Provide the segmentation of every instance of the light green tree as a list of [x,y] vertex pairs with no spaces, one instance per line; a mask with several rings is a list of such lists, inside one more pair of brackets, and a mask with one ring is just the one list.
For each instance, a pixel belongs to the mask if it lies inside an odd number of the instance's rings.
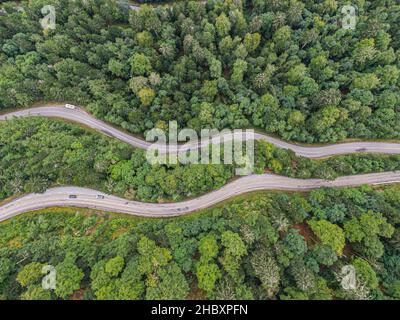
[[322,244],[329,246],[341,257],[345,244],[345,236],[343,230],[337,225],[333,224],[326,220],[312,220],[308,222],[308,223],[313,231],[321,241]]

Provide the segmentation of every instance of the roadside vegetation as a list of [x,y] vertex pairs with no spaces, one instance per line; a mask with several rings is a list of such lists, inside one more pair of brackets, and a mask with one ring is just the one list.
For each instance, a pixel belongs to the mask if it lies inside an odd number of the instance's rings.
[[[154,127],[166,128],[170,120],[178,120],[180,127],[201,128],[234,128],[257,127],[286,139],[307,142],[335,142],[349,137],[364,138],[400,138],[399,88],[399,46],[400,6],[397,1],[352,1],[358,8],[357,14],[358,22],[356,30],[346,30],[341,27],[342,14],[339,9],[348,1],[308,1],[286,0],[210,1],[205,4],[195,1],[182,1],[175,4],[174,9],[143,6],[140,11],[129,10],[120,2],[112,0],[81,1],[57,0],[21,1],[25,13],[6,3],[0,24],[0,109],[30,105],[39,100],[68,101],[87,106],[94,115],[135,133],[143,133]],[[42,6],[52,4],[56,7],[56,29],[44,31],[40,25]]]
[[[35,0],[14,2],[2,1],[0,15],[0,111],[29,106],[39,101],[62,101],[85,106],[95,116],[135,134],[144,134],[154,127],[167,130],[169,121],[178,121],[179,128],[256,128],[284,139],[307,143],[334,142],[349,138],[370,139],[400,139],[400,6],[396,0],[375,1],[351,0],[357,7],[357,26],[355,30],[342,29],[340,8],[349,1],[248,0],[179,1],[172,6],[153,8],[154,4],[168,1],[150,1],[138,11],[128,9],[128,1],[102,0]],[[146,219],[76,208],[49,208],[34,214],[25,214],[0,223],[0,299],[161,299],[374,299],[400,299],[400,186],[373,187],[364,186],[359,188],[321,189],[306,193],[265,192],[242,196],[193,215],[171,219]],[[71,123],[36,117],[0,122],[0,200],[61,185],[86,186],[134,200],[153,202],[177,201],[202,194],[221,187],[235,177],[236,165],[150,165],[144,151]],[[333,179],[341,175],[400,170],[400,155],[357,154],[314,160],[298,157],[294,153],[263,142],[256,142],[255,173],[269,172],[292,177]],[[56,9],[56,30],[43,30],[41,8],[53,4]],[[41,285],[43,266],[52,265],[56,271],[56,290],[44,290]],[[346,291],[341,284],[345,266],[352,266],[356,273],[356,286]]]
[[[46,209],[34,215],[27,214],[0,224],[0,297],[6,299],[228,299],[400,299],[400,233],[398,227],[400,220],[399,187],[387,187],[381,190],[363,187],[355,188],[315,190],[309,194],[262,193],[240,198],[191,216],[173,219],[146,219],[101,213],[79,209]],[[43,290],[41,286],[43,265],[53,265],[56,270],[56,290]],[[341,269],[349,264],[355,268],[357,284],[354,289],[344,290],[341,285]]]
[[[103,135],[63,121],[36,117],[14,119],[0,123],[0,199],[32,192],[44,192],[48,187],[71,185],[89,187],[130,199],[150,202],[175,201],[199,195],[221,187],[234,177],[237,165],[224,165],[221,158],[221,164],[199,165],[152,165],[147,161],[144,150],[134,148],[113,138],[108,138]],[[363,154],[339,156],[323,160],[313,160],[296,156],[292,151],[277,148],[267,142],[257,142],[255,152],[255,165],[254,172],[258,174],[270,172],[291,177],[333,179],[341,175],[400,170],[400,155],[381,155]]]

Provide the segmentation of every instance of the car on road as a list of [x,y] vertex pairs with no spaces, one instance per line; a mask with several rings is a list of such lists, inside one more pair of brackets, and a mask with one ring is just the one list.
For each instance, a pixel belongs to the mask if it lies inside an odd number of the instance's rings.
[[106,197],[103,195],[98,195],[97,194],[96,199],[103,199]]
[[70,104],[65,104],[65,108],[75,110],[73,109],[77,109],[78,108],[74,105]]
[[69,198],[72,199],[76,199],[77,197],[77,195],[69,195]]

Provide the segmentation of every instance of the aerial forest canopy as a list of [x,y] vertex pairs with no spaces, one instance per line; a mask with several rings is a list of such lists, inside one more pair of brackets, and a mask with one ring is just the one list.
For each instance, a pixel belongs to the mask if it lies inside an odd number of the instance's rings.
[[[133,200],[152,202],[176,201],[206,193],[224,186],[235,174],[235,168],[240,167],[236,162],[232,165],[220,164],[197,165],[193,164],[181,165],[183,164],[152,165],[146,159],[144,150],[134,148],[124,143],[84,129],[75,125],[58,120],[35,117],[10,120],[0,124],[0,201],[5,198],[33,192],[42,192],[53,186],[75,185],[92,188]],[[264,141],[257,141],[255,145],[254,172],[258,174],[268,172],[298,178],[320,178],[332,180],[340,176],[376,172],[400,170],[400,155],[359,154],[336,156],[331,158],[314,160],[298,156],[292,151],[278,148]],[[223,146],[221,146],[221,162],[223,159]]]
[[[105,214],[83,213],[78,209],[47,209],[39,214],[22,216],[0,225],[0,299],[223,299],[227,300],[244,299],[400,299],[400,231],[393,227],[400,222],[399,187],[388,187],[379,191],[364,187],[358,188],[316,190],[305,196],[294,194],[262,194],[225,204],[223,208],[210,209],[192,217],[154,220],[134,218]],[[42,266],[53,265],[57,272],[57,288],[53,291],[41,288]],[[343,277],[341,271],[344,266],[353,266],[357,274],[357,286],[351,290],[344,290],[341,285]]]
[[[168,1],[137,0],[140,10],[125,0],[54,0],[0,1],[0,113],[42,102],[66,102],[81,106],[97,117],[133,133],[142,134],[153,128],[168,129],[169,121],[178,121],[180,128],[254,128],[290,140],[311,143],[340,141],[349,138],[372,139],[400,139],[400,5],[398,0],[244,0]],[[135,299],[160,300],[181,299],[315,299],[368,299],[379,300],[400,299],[400,186],[365,186],[355,188],[323,188],[303,193],[270,191],[243,195],[187,216],[171,219],[148,219],[83,208],[50,208],[8,219],[0,223],[0,299]],[[53,186],[84,186],[131,200],[160,203],[192,198],[226,185],[232,179],[239,164],[180,164],[152,165],[146,160],[145,151],[78,125],[55,119],[28,117],[0,122],[0,204],[6,204],[10,197],[33,192],[42,192]],[[271,173],[304,179],[313,178],[332,180],[340,176],[364,173],[400,170],[400,155],[365,154],[343,155],[320,159],[304,158],[263,141],[256,141],[254,152],[254,174]],[[350,3],[356,8],[357,23],[355,30],[342,28],[342,6]],[[42,288],[42,267],[53,266],[57,276],[57,286],[53,291]],[[55,29],[42,27],[43,6],[55,7]],[[345,266],[354,268],[355,286],[347,290],[343,283]]]
[[[331,142],[350,138],[400,138],[399,47],[400,6],[396,0],[351,1],[357,8],[357,25],[355,30],[347,30],[341,27],[342,16],[341,8],[347,1],[326,0],[322,1],[268,0],[188,2],[184,1],[155,8],[143,4],[140,11],[130,10],[123,1],[99,0],[94,1],[38,0],[16,4],[6,3],[0,16],[0,109],[28,106],[38,101],[67,101],[84,106],[97,117],[106,120],[134,133],[143,133],[154,127],[167,128],[169,120],[178,120],[180,127],[203,128],[258,128],[286,139],[307,142]],[[40,24],[42,6],[50,4],[56,7],[56,30],[43,30]]]

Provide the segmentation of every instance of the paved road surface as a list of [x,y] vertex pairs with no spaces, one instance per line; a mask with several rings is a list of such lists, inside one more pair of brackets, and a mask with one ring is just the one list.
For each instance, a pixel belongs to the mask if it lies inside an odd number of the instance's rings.
[[[394,172],[379,173],[341,177],[333,181],[328,181],[317,179],[296,179],[269,174],[246,176],[232,182],[217,190],[194,199],[176,203],[167,203],[159,204],[130,201],[93,190],[84,188],[72,187],[67,187],[53,188],[42,194],[30,194],[12,201],[0,207],[0,222],[25,212],[51,207],[62,206],[82,207],[148,217],[172,217],[186,214],[209,207],[227,199],[248,192],[260,190],[277,190],[304,191],[324,187],[333,187],[356,186],[367,184],[375,185],[396,183],[400,182],[400,171]],[[98,199],[96,195],[103,195],[105,199]],[[75,195],[76,199],[70,199],[69,195]]]
[[[100,120],[96,119],[88,113],[81,109],[72,110],[66,108],[62,105],[53,105],[55,106],[38,107],[17,111],[4,115],[0,115],[0,120],[5,120],[12,117],[31,116],[58,117],[76,122],[97,130],[108,136],[116,138],[138,148],[147,149],[151,143],[121,131],[111,126]],[[255,133],[255,139],[269,142],[280,148],[293,150],[297,155],[310,158],[319,158],[328,157],[336,155],[356,153],[362,152],[367,153],[400,154],[400,143],[380,142],[361,142],[341,143],[316,147],[307,147],[293,144],[259,133]],[[195,145],[186,144],[178,147],[179,152],[185,152],[190,148],[194,148]],[[213,143],[218,143],[222,141],[221,136],[213,137]],[[170,146],[170,152],[177,152],[177,146]],[[160,152],[167,152],[166,148],[160,146]],[[234,138],[241,138],[237,133]],[[205,146],[204,142],[201,146]]]
[[[12,201],[0,207],[0,222],[25,212],[57,206],[66,206],[90,208],[106,211],[118,212],[147,217],[172,217],[186,214],[209,207],[235,196],[252,191],[277,189],[291,191],[304,191],[324,187],[358,186],[364,184],[372,185],[398,183],[400,182],[400,171],[390,172],[341,177],[332,182],[319,179],[296,179],[269,174],[246,176],[226,185],[220,189],[194,199],[177,203],[168,203],[160,204],[131,201],[99,192],[91,189],[75,187],[68,187],[52,188],[41,194],[30,194]],[[147,149],[152,144],[118,130],[107,124],[94,118],[89,114],[80,109],[74,110],[66,109],[61,104],[48,107],[40,107],[22,110],[0,116],[0,120],[6,120],[12,117],[41,116],[62,118],[77,122],[99,131],[108,136],[116,138],[138,148]],[[255,139],[269,142],[278,147],[293,150],[297,155],[312,158],[320,158],[336,155],[362,152],[369,153],[400,154],[400,143],[372,142],[363,142],[343,143],[318,147],[307,147],[295,145],[266,135],[255,133]],[[194,147],[194,145],[170,146],[169,150],[163,148],[162,152],[183,152]],[[221,137],[214,137],[211,143],[219,143]],[[141,10],[136,6],[131,6],[131,10]],[[246,138],[235,134],[235,139]],[[205,146],[208,142],[197,147]],[[74,194],[74,198],[69,197]]]

